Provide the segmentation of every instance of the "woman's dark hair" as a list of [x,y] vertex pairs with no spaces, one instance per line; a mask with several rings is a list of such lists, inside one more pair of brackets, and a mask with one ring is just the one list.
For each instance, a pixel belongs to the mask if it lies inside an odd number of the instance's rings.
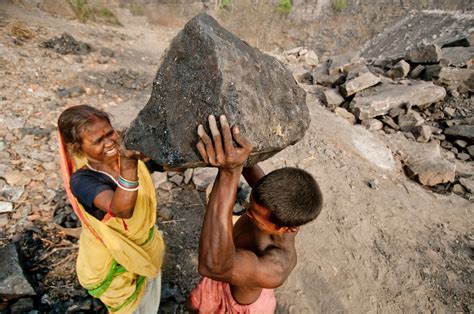
[[253,197],[256,203],[270,210],[272,222],[283,227],[294,227],[303,225],[315,219],[321,211],[323,200],[322,194],[316,181],[310,174],[303,170],[295,168],[287,167],[273,171],[262,178],[257,182],[252,191]]
[[65,144],[70,144],[67,146],[72,147],[73,153],[79,153],[82,142],[81,133],[91,124],[98,120],[103,120],[111,124],[109,114],[103,111],[88,105],[76,105],[68,108],[62,112],[58,119],[58,127],[62,138]]

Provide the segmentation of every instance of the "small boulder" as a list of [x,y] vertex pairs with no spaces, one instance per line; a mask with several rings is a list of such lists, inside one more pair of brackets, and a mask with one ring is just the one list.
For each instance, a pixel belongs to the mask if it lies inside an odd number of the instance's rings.
[[400,128],[398,124],[390,117],[388,116],[384,116],[383,118],[382,116],[382,121],[385,125],[390,127],[391,129],[396,130],[398,131]]
[[425,45],[418,47],[413,48],[408,50],[406,53],[405,59],[413,63],[436,63],[440,60],[442,53],[441,49],[438,45],[434,44]]
[[361,124],[369,130],[379,130],[383,128],[383,123],[380,121],[376,119],[366,119],[361,122]]
[[328,107],[331,108],[335,108],[342,104],[344,102],[344,98],[342,97],[337,89],[329,89],[324,91],[324,95],[325,101]]
[[446,95],[446,91],[443,87],[437,86],[430,82],[415,81],[412,85],[400,85],[388,84],[374,87],[367,91],[356,95],[350,105],[351,110],[358,119],[362,120],[386,114],[393,108],[400,108],[404,106],[408,103],[413,106],[424,107],[432,104],[443,99]]
[[391,118],[393,118],[397,117],[406,113],[406,110],[404,108],[398,107],[390,110],[389,113],[388,113]]
[[462,152],[458,152],[456,155],[456,159],[457,158],[463,161],[466,161],[470,159],[470,155],[466,153]]
[[161,183],[158,187],[158,189],[160,189],[164,191],[168,191],[168,192],[172,190],[174,188],[175,184],[169,181],[165,181],[167,182]]
[[18,254],[15,245],[11,243],[0,249],[0,298],[14,299],[23,297],[36,295],[34,289],[26,278],[20,265]]
[[469,154],[473,159],[474,157],[474,145],[470,145],[472,146],[468,146],[466,149]]
[[410,70],[410,65],[406,61],[402,59],[389,70],[387,74],[392,78],[395,79],[401,79],[406,77]]
[[445,128],[444,134],[453,138],[465,140],[469,142],[474,143],[474,125],[455,125],[446,129]]
[[305,48],[303,47],[295,47],[295,48],[285,51],[284,54],[288,56],[288,55],[292,55],[299,56],[300,52],[301,51]]
[[448,118],[449,116],[449,118],[454,116],[456,109],[451,107],[445,107],[443,108],[443,112]]
[[296,67],[298,68],[293,69],[293,76],[298,83],[305,84],[313,84],[313,78],[311,73],[303,67],[302,66]]
[[342,94],[346,97],[354,94],[361,91],[373,86],[379,83],[381,79],[370,72],[365,72],[359,76],[348,81],[341,86],[341,90]]
[[474,193],[474,176],[469,176],[471,177],[463,177],[459,178],[459,182],[471,193]]
[[421,77],[424,70],[425,70],[425,66],[421,65],[418,65],[410,72],[409,77],[413,79],[417,79]]
[[460,184],[455,184],[452,189],[452,192],[456,194],[464,194],[466,191],[464,187]]
[[181,174],[176,174],[170,178],[169,177],[169,181],[174,183],[179,186],[183,182],[184,178]]
[[402,114],[398,116],[398,126],[399,124],[401,130],[405,132],[413,131],[414,127],[421,126],[424,122],[424,120],[418,112],[413,110],[411,110],[405,114]]
[[461,148],[465,148],[467,146],[467,142],[462,140],[456,140],[455,139],[454,144]]
[[13,203],[4,201],[0,201],[0,214],[7,213],[9,213],[13,211]]
[[440,63],[446,66],[467,67],[470,61],[474,59],[474,47],[449,47],[447,48],[442,48],[442,57]]
[[330,60],[330,65],[328,69],[328,71],[329,75],[333,75],[338,73],[347,72],[348,72],[349,68],[355,64],[360,62],[360,54],[357,52],[350,52],[348,53],[347,53],[335,56]]
[[454,163],[439,159],[433,159],[429,160],[422,160],[406,164],[405,170],[410,177],[415,178],[422,184],[428,186],[432,186],[443,183],[453,182],[455,177],[455,171],[456,167]]
[[473,84],[474,76],[474,69],[461,68],[447,67],[443,67],[440,71],[438,77],[438,81],[443,84],[447,85],[456,86],[461,91],[465,91],[474,92],[474,82]]
[[319,59],[316,53],[312,50],[310,50],[302,57],[304,61],[305,64],[312,67],[316,67],[319,63]]
[[423,71],[422,76],[423,80],[430,81],[432,81],[438,79],[440,71],[441,71],[442,67],[442,66],[438,64],[434,64],[432,65],[427,65],[425,66],[425,70]]
[[216,176],[218,171],[217,168],[211,168],[205,167],[207,168],[195,168],[194,171],[192,181],[196,187],[197,190],[201,191],[205,191],[209,184],[213,182]]
[[162,184],[162,183],[167,182],[167,173],[165,172],[153,172],[151,175],[152,179],[154,183],[154,186],[157,187]]
[[344,119],[350,123],[353,124],[355,124],[356,120],[355,116],[351,113],[345,109],[341,107],[337,107],[336,109],[335,107],[334,113],[338,116]]
[[286,55],[286,60],[290,65],[294,65],[298,64],[298,59],[296,55],[292,54],[291,54],[287,56]]
[[189,168],[185,170],[183,176],[184,174],[184,184],[189,184],[190,180],[191,181],[193,174],[193,169],[191,168]]
[[345,78],[346,74],[342,72],[337,72],[333,74],[330,75],[328,72],[328,65],[326,64],[320,64],[312,73],[313,79],[313,83],[329,87],[333,87],[340,84],[344,83]]
[[11,314],[12,314],[32,313],[30,311],[34,309],[33,299],[29,298],[22,298],[20,299],[10,306],[10,310]]
[[427,125],[419,125],[421,126],[416,126],[412,131],[416,139],[416,141],[424,143],[426,143],[430,140],[432,133],[431,128]]

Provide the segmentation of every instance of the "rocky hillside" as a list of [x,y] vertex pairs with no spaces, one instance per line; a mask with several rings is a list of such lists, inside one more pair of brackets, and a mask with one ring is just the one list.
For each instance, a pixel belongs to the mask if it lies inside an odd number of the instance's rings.
[[[97,8],[96,19],[118,23],[128,15],[141,16],[153,26],[182,26],[190,18],[200,12],[205,11],[217,17],[229,29],[253,45],[268,51],[277,48],[283,50],[298,46],[306,46],[320,54],[332,55],[352,50],[359,47],[388,27],[409,15],[411,11],[430,10],[451,10],[467,12],[473,10],[472,0],[409,0],[399,1],[373,0],[277,0],[267,1],[245,0],[182,0],[178,1],[158,0],[136,0],[132,1],[118,0],[106,1],[107,7],[103,7],[103,1],[91,0],[84,2],[90,4],[91,10],[76,6],[72,8],[67,2],[55,0],[38,0],[34,1],[21,1],[25,3],[33,3],[47,12],[73,18],[79,14],[81,18],[87,18],[87,13]],[[117,19],[110,19],[112,13]]]

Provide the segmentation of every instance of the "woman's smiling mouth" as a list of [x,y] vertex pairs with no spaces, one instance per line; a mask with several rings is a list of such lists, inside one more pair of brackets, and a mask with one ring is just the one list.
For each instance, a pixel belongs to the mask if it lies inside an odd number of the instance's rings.
[[118,148],[114,147],[113,148],[105,152],[105,155],[108,156],[112,156],[116,154],[117,153],[117,149]]

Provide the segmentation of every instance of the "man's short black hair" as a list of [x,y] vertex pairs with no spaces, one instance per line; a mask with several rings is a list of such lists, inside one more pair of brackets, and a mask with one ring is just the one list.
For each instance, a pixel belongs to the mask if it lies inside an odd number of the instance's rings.
[[271,172],[263,177],[257,182],[252,191],[253,198],[256,203],[269,209],[272,213],[271,218],[272,222],[282,227],[294,227],[303,225],[315,219],[321,211],[323,200],[322,194],[318,185],[314,178],[307,172],[298,168],[286,167]]

